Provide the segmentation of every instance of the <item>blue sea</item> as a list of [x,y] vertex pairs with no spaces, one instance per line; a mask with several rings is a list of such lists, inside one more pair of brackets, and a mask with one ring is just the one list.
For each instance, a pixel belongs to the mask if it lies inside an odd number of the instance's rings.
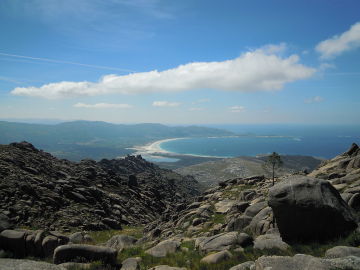
[[305,155],[328,159],[332,158],[344,152],[350,147],[353,142],[360,144],[360,126],[340,125],[334,126],[298,125],[206,125],[209,127],[226,129],[239,135],[235,137],[212,137],[188,138],[164,142],[160,145],[163,150],[179,154],[186,154],[200,156],[228,157],[245,156],[254,156],[278,152],[279,154],[294,155]]

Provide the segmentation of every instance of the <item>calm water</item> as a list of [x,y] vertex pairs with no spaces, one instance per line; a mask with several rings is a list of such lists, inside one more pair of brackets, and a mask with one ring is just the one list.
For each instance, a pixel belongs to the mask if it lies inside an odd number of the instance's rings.
[[353,142],[360,144],[360,126],[316,126],[294,125],[213,125],[210,127],[215,127],[229,130],[243,135],[238,137],[218,138],[192,138],[166,142],[161,144],[161,148],[168,151],[181,154],[188,154],[205,156],[233,157],[238,156],[255,156],[261,154],[267,154],[275,151],[281,154],[298,155],[307,155],[325,158],[331,158],[347,150]]

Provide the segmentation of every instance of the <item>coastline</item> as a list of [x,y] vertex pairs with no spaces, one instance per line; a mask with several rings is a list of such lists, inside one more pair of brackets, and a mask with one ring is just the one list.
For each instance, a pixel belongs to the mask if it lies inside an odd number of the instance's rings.
[[[170,150],[164,149],[162,146],[163,143],[167,142],[180,140],[198,138],[196,137],[179,137],[175,138],[170,138],[153,141],[144,145],[139,145],[128,148],[134,151],[133,155],[140,155],[149,160],[155,162],[173,162],[177,161],[181,159],[197,158],[214,159],[214,160],[231,158],[238,156],[226,156],[206,155],[191,153],[191,150],[187,153],[180,153],[174,152]],[[270,135],[248,135],[246,136],[232,136],[202,137],[210,139],[225,138],[240,138],[244,137],[261,138],[275,138],[273,139],[284,138],[289,139],[300,142],[304,139],[301,137],[290,136]],[[250,155],[255,157],[268,156],[271,152],[258,151],[260,152],[255,155]],[[296,154],[292,155],[297,155],[312,156],[318,159],[329,159],[325,157],[318,158],[319,156],[312,155]],[[278,152],[282,155],[289,155],[289,154]],[[247,156],[245,155],[238,155],[241,156]]]
[[[218,159],[231,158],[228,156],[212,156],[206,155],[188,154],[184,154],[168,151],[161,148],[161,144],[165,142],[186,139],[190,139],[190,137],[180,137],[178,138],[174,138],[164,139],[152,142],[145,145],[135,146],[127,149],[129,149],[136,150],[135,155],[141,155],[145,157],[148,157],[158,159],[166,158],[181,159],[181,157],[188,157],[205,158]],[[219,137],[207,137],[210,138],[214,138],[231,137],[229,136],[223,136]],[[230,136],[233,137],[238,137],[236,136]]]
[[[179,137],[177,138],[169,138],[151,142],[144,145],[135,146],[127,149],[135,150],[135,155],[140,155],[146,158],[154,160],[159,159],[168,159],[170,162],[172,158],[174,161],[180,159],[184,157],[205,158],[218,159],[232,158],[232,156],[216,156],[193,154],[185,154],[173,152],[161,148],[161,144],[165,142],[180,140],[186,139],[190,139],[193,137]],[[294,138],[296,137],[290,136],[268,135],[256,135],[250,137],[265,138]],[[205,137],[210,139],[225,138],[247,137],[250,135],[237,135],[235,136],[217,136]],[[261,155],[268,155],[266,154],[258,154]]]
[[178,155],[178,154],[173,152],[167,151],[161,148],[161,144],[165,142],[172,141],[176,140],[187,139],[186,137],[179,137],[181,138],[176,138],[164,139],[152,142],[145,145],[135,146],[127,149],[129,149],[136,150],[136,154],[145,154],[149,155],[160,154],[165,154],[169,155],[174,154]]

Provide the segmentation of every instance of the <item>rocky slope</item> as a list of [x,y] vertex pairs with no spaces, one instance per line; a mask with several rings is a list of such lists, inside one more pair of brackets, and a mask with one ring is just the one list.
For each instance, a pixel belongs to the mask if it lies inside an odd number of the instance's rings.
[[[189,201],[177,199],[174,192],[168,195],[164,194],[162,200],[174,203],[174,207],[162,207],[160,212],[152,208],[154,202],[147,201],[149,210],[145,213],[156,213],[154,218],[150,214],[141,238],[126,235],[126,230],[119,231],[120,235],[115,235],[104,244],[94,247],[86,245],[64,245],[56,247],[63,238],[51,231],[49,236],[53,241],[57,241],[52,250],[54,262],[80,261],[90,261],[102,254],[111,257],[112,269],[197,270],[203,269],[232,270],[246,269],[257,270],[321,269],[328,270],[340,269],[345,270],[356,269],[360,270],[360,241],[358,197],[360,193],[360,148],[355,144],[345,153],[324,163],[317,169],[309,174],[301,173],[278,177],[274,186],[271,180],[263,176],[240,177],[224,181]],[[127,186],[127,193],[136,188],[130,183],[146,186],[148,182],[141,177],[144,173],[139,165],[149,163],[135,162],[132,156],[129,160],[92,162],[98,172],[102,170],[108,172],[113,171],[118,173],[119,177],[123,177],[122,170],[126,170],[123,188]],[[26,248],[28,235],[33,235],[30,240],[36,237],[34,232],[6,230],[0,233],[0,243],[12,243],[16,235]],[[107,184],[96,182],[97,188],[107,193]],[[31,148],[25,151],[37,151],[27,144],[21,144],[10,147]],[[71,235],[68,240],[74,243],[79,233]],[[43,239],[42,246],[44,251],[48,250],[48,242]],[[4,265],[17,264],[20,262],[4,260]],[[189,188],[184,185],[179,193],[180,197]],[[60,264],[58,269],[69,269],[67,265]],[[113,193],[121,191],[113,185]],[[128,176],[130,172],[136,175],[136,179]],[[133,166],[125,166],[131,160]],[[94,211],[91,216],[96,219]],[[187,183],[193,185],[193,180]],[[112,205],[111,209],[118,209]],[[10,245],[4,247],[15,248]]]
[[29,143],[23,142],[0,146],[0,213],[10,219],[17,227],[26,226],[26,227],[67,231],[72,229],[101,230],[112,228],[120,228],[122,224],[145,224],[156,219],[167,209],[179,203],[183,203],[192,196],[199,194],[197,182],[191,177],[184,177],[171,171],[162,169],[146,161],[139,156],[129,156],[123,159],[94,161],[90,160],[83,160],[78,163],[58,159],[47,153],[37,149]]
[[[249,246],[258,252],[266,252],[272,254],[297,254],[299,244],[314,246],[313,242],[328,243],[326,247],[336,246],[336,239],[345,239],[352,232],[351,240],[340,240],[354,246],[360,246],[359,232],[354,232],[360,223],[359,214],[358,199],[360,195],[360,148],[354,144],[348,151],[341,155],[323,163],[320,167],[308,175],[301,173],[278,178],[274,187],[269,179],[261,176],[244,178],[237,178],[218,183],[219,185],[206,191],[195,199],[193,203],[180,206],[176,212],[163,214],[162,223],[152,223],[145,228],[147,240],[172,239],[179,241],[187,241],[191,238],[195,243],[195,248],[205,255],[214,252],[218,252],[213,255],[227,261],[231,261],[231,256],[219,252],[230,250],[234,256],[238,256],[238,251]],[[343,247],[344,250],[351,250],[356,253],[348,251],[339,252],[335,257],[341,257],[340,261],[311,257],[263,257],[250,265],[254,268],[246,268],[245,265],[230,269],[264,269],[269,266],[273,269],[303,269],[303,264],[311,265],[306,269],[359,269],[360,255],[360,248]],[[345,257],[353,254],[354,258]],[[340,246],[335,250],[341,250]]]
[[350,206],[360,212],[360,150],[359,145],[353,144],[348,151],[330,160],[323,162],[321,167],[314,171],[310,173],[310,177],[311,176],[318,178],[327,180],[340,192],[342,197]]
[[[269,191],[272,187],[271,180],[263,176],[255,176],[246,178],[236,178],[221,182],[217,186],[207,190],[200,196],[198,196],[192,204],[179,207],[174,213],[167,213],[162,217],[163,221],[160,225],[156,224],[150,225],[146,228],[151,231],[153,225],[164,232],[161,236],[176,235],[184,235],[192,237],[205,236],[230,231],[239,231],[244,230],[249,231],[257,235],[265,233],[273,227],[273,210],[268,206],[269,196]],[[302,177],[309,179],[309,183],[300,185],[297,194],[312,183],[322,179],[329,181],[331,189],[328,194],[323,195],[322,201],[331,194],[339,193],[344,201],[348,203],[352,210],[352,214],[356,216],[360,210],[359,206],[360,198],[360,149],[355,143],[348,151],[328,161],[323,162],[320,167],[309,174],[301,173],[290,175],[282,176],[277,179],[279,185],[284,182],[292,180],[291,188],[295,189],[296,184],[301,182]],[[303,197],[309,196],[305,200],[314,199],[317,191],[312,194],[305,190]],[[320,190],[324,189],[324,182],[319,182]],[[280,196],[285,196],[283,192]],[[286,203],[290,203],[289,198]]]

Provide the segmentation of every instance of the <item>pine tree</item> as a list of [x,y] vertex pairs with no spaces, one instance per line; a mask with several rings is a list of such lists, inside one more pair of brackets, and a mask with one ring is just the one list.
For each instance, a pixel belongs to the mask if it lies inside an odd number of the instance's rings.
[[283,162],[279,154],[275,152],[272,153],[272,154],[268,156],[268,158],[266,162],[266,166],[271,168],[272,172],[272,185],[274,185],[275,174],[275,170],[283,165]]

